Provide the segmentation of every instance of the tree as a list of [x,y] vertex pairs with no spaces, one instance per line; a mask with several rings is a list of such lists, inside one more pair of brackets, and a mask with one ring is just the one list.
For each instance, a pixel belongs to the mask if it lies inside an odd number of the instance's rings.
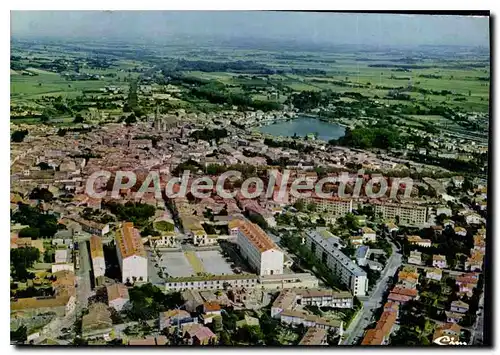
[[213,319],[213,325],[214,331],[218,333],[219,332],[223,329],[223,323],[222,316],[215,316]]
[[47,263],[54,263],[55,261],[55,252],[52,250],[46,250],[44,254],[44,262]]
[[27,327],[23,325],[18,328],[18,329],[14,331],[10,330],[10,335],[11,343],[18,344],[24,344],[25,341],[26,343],[27,337]]
[[316,212],[317,208],[316,209],[316,205],[315,203],[311,203],[307,205],[307,207],[308,211],[312,212]]
[[53,197],[53,194],[46,188],[41,188],[35,187],[30,194],[29,197],[30,200],[43,200],[44,202],[48,202],[52,201]]
[[132,113],[125,119],[125,123],[128,125],[130,125],[137,122],[137,119],[134,113]]
[[19,239],[20,238],[24,238],[37,239],[40,237],[40,230],[37,228],[28,227],[21,229],[18,234]]
[[84,121],[84,119],[82,115],[81,114],[77,114],[74,119],[73,122],[74,123],[83,123]]
[[44,112],[40,117],[40,122],[45,123],[47,123],[49,120],[50,119],[48,114]]
[[293,206],[299,211],[301,212],[305,211],[305,206],[306,206],[304,201],[301,199],[300,199],[296,201]]
[[28,134],[28,131],[26,130],[17,130],[13,132],[11,136],[11,141],[14,142],[22,142],[27,134]]
[[10,249],[10,256],[12,271],[11,275],[13,279],[19,281],[23,281],[34,276],[32,274],[26,270],[32,267],[35,262],[39,260],[40,256],[40,252],[37,248],[29,247],[24,248]]

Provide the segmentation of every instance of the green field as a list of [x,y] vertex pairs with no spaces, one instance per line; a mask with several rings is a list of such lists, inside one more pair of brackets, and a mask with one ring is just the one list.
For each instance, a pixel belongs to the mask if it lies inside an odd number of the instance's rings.
[[[62,44],[29,44],[13,45],[11,55],[17,56],[15,63],[11,62],[11,109],[16,117],[22,116],[23,120],[32,121],[29,112],[39,112],[52,108],[54,100],[60,97],[70,106],[78,104],[77,111],[81,111],[82,104],[86,107],[97,106],[93,101],[96,97],[112,102],[113,98],[100,90],[110,86],[121,88],[119,106],[101,107],[100,112],[116,118],[123,116],[122,108],[131,81],[138,79],[146,91],[139,93],[143,113],[153,113],[156,103],[171,109],[181,109],[206,112],[224,109],[224,105],[190,93],[194,86],[190,84],[173,85],[178,90],[173,92],[164,88],[166,80],[161,80],[163,67],[176,68],[171,61],[185,61],[193,63],[212,63],[214,69],[175,69],[181,77],[202,79],[198,86],[215,82],[221,83],[224,94],[247,96],[256,102],[270,102],[274,104],[284,104],[294,95],[304,91],[321,92],[330,91],[341,95],[339,103],[357,106],[357,100],[347,93],[358,93],[380,105],[391,107],[397,106],[432,107],[441,106],[466,112],[489,112],[489,63],[484,55],[469,55],[447,56],[443,53],[428,52],[428,56],[420,59],[411,59],[410,64],[405,66],[406,60],[401,53],[374,51],[337,51],[269,50],[197,46],[178,44],[154,48],[154,53],[141,58],[134,45],[98,43],[80,43],[79,48]],[[429,123],[452,129],[461,129],[458,125],[445,119],[445,117],[409,116],[405,123],[416,128]],[[239,70],[223,69],[223,64],[243,62],[268,68],[272,73],[251,72],[244,64]],[[99,80],[73,80],[77,74],[99,75]],[[46,69],[62,60],[66,63],[66,68]],[[95,55],[96,49],[100,53],[111,51],[112,55],[103,54]],[[96,56],[107,63],[95,63]],[[395,92],[406,97],[390,97]],[[66,116],[62,114],[54,117],[66,120]],[[74,77],[68,81],[63,73]]]

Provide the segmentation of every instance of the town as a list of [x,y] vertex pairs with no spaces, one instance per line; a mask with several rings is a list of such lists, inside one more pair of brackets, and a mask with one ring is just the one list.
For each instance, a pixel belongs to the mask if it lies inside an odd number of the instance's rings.
[[[387,345],[400,346],[442,345],[443,336],[454,344],[483,345],[485,277],[489,257],[486,253],[488,210],[488,112],[422,103],[423,115],[438,115],[449,123],[435,126],[415,117],[406,119],[410,105],[351,92],[352,85],[344,92],[296,90],[276,85],[256,94],[269,100],[242,100],[243,94],[228,94],[215,83],[177,74],[152,65],[108,75],[116,60],[45,60],[37,69],[34,58],[11,55],[11,76],[23,81],[61,75],[69,91],[91,81],[93,93],[77,93],[76,99],[49,95],[37,96],[28,104],[25,96],[16,96],[11,108],[10,245],[11,343],[19,345],[95,345],[150,346],[175,345],[276,346],[286,345],[361,346]],[[334,126],[343,133],[325,140],[325,132],[268,133],[265,129],[306,119]],[[214,185],[223,176],[224,196]],[[181,60],[177,65],[192,70],[193,63]],[[402,95],[412,84],[390,95]],[[81,69],[68,75],[73,65]],[[239,80],[262,80],[242,76]]]

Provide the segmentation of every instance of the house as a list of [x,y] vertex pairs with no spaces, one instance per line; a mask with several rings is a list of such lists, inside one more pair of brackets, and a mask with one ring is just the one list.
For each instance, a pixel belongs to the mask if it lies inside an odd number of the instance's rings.
[[106,267],[105,263],[103,246],[102,242],[101,237],[94,235],[90,237],[90,254],[92,262],[92,267],[95,279],[99,280],[98,284],[100,284],[100,278],[104,278]]
[[427,269],[426,276],[427,279],[438,281],[441,281],[442,277],[442,270],[437,268],[433,268],[435,269]]
[[476,273],[468,273],[470,274],[465,274],[461,276],[456,277],[456,283],[459,287],[459,294],[462,295],[464,294],[470,297],[472,296],[474,288],[475,288],[478,282],[478,274]]
[[183,291],[182,290],[181,296],[185,303],[183,305],[185,309],[189,312],[196,312],[198,308],[199,307],[204,304],[204,301],[199,292],[199,291],[192,289],[187,289]]
[[399,229],[397,225],[391,222],[387,223],[385,225],[389,232],[390,233],[396,232],[400,230]]
[[338,334],[343,335],[343,321],[327,319],[315,315],[311,315],[305,312],[299,311],[295,311],[285,310],[279,314],[280,321],[283,323],[295,325],[301,324],[307,327],[315,327],[328,330],[330,329],[335,330]]
[[55,252],[55,262],[56,264],[63,263],[67,263],[69,259],[69,254],[68,249],[57,249]]
[[442,255],[433,255],[432,265],[437,268],[443,269],[447,267],[447,265],[446,256]]
[[212,323],[214,317],[222,315],[221,314],[221,307],[219,303],[213,302],[205,302],[203,305],[203,312],[201,316],[200,317],[204,324]]
[[466,313],[469,309],[469,305],[466,303],[462,301],[458,300],[451,302],[450,310],[451,312],[462,313]]
[[393,331],[398,315],[398,308],[397,304],[393,304],[392,302],[388,305],[387,303],[384,311],[377,322],[374,329],[370,329],[366,332],[361,345],[385,345],[388,343],[390,336]]
[[464,177],[462,176],[454,176],[453,178],[452,176],[452,181],[455,187],[460,188],[462,187],[464,181]]
[[467,234],[467,230],[465,228],[458,226],[454,228],[454,230],[455,234],[456,234],[460,236],[466,236]]
[[[473,237],[474,241],[474,245],[473,250],[475,250],[482,253],[485,253],[486,247],[486,243],[483,236],[479,234],[477,234]],[[472,251],[471,252],[472,254]]]
[[217,243],[217,236],[208,235],[204,230],[192,230],[191,232],[193,236],[193,244],[197,246],[200,246],[213,245]]
[[408,302],[409,300],[418,299],[418,293],[417,289],[405,288],[401,286],[395,286],[388,296],[388,300],[396,303],[401,304]]
[[364,337],[361,343],[362,346],[367,346],[384,345],[384,338],[383,334],[380,330],[374,329],[368,329],[365,333]]
[[419,275],[418,272],[410,272],[402,270],[398,272],[398,285],[404,287],[404,288],[415,289],[418,282]]
[[244,319],[241,320],[236,322],[236,328],[240,328],[244,326],[258,326],[260,325],[259,320],[258,318],[252,317],[245,314]]
[[466,270],[475,271],[480,271],[482,270],[484,254],[483,253],[477,250],[472,249],[472,251],[471,255],[465,262],[465,268]]
[[304,345],[308,346],[315,345],[315,346],[322,345],[328,345],[327,340],[327,331],[323,329],[311,327],[307,331],[301,340],[298,345]]
[[443,324],[438,326],[435,331],[433,335],[433,342],[440,338],[444,336],[447,336],[451,338],[450,340],[457,342],[460,340],[461,331],[461,327],[458,324],[454,323],[445,323]]
[[200,324],[188,324],[183,326],[182,327],[182,331],[186,340],[189,345],[207,345],[216,344],[217,340],[217,336],[208,328]]
[[464,316],[464,315],[465,314],[453,312],[447,311],[445,312],[446,318],[448,323],[459,323]]
[[150,245],[154,245],[157,248],[175,248],[179,246],[177,240],[177,236],[175,232],[163,232],[161,236],[151,236],[149,237]]
[[431,229],[434,233],[434,235],[441,235],[443,231],[443,227],[439,225],[435,225],[437,226],[431,226]]
[[398,304],[394,302],[389,301],[384,304],[384,311],[389,311],[396,312],[397,316],[399,311],[399,306]]
[[159,329],[162,330],[169,327],[174,326],[179,326],[187,324],[191,324],[198,323],[198,319],[195,317],[191,317],[190,313],[184,310],[178,309],[174,309],[176,310],[171,310],[160,313],[159,320]]
[[412,245],[417,245],[423,247],[431,247],[431,240],[427,239],[423,239],[419,236],[415,235],[411,236],[407,236],[407,238],[408,242]]
[[485,221],[483,217],[482,217],[478,214],[474,212],[470,212],[472,213],[467,213],[465,216],[466,223],[470,225],[476,225],[485,223]]
[[278,296],[274,302],[271,308],[271,317],[277,318],[281,312],[288,309],[292,309],[296,304],[296,295],[293,291],[289,290],[283,290]]
[[357,248],[358,247],[364,244],[364,240],[362,236],[351,236],[350,238],[349,236],[349,241],[350,245],[351,245]]
[[421,265],[422,263],[421,257],[422,253],[418,251],[410,251],[410,254],[408,258],[408,263],[410,264]]
[[449,207],[441,206],[436,208],[436,216],[439,216],[443,214],[450,217],[452,216],[452,211]]
[[449,227],[454,228],[455,226],[455,222],[453,220],[449,219],[445,219],[443,222],[443,225],[445,228],[449,226]]
[[74,266],[73,262],[67,262],[65,263],[52,264],[51,267],[51,272],[54,273],[61,271],[67,270],[68,271],[74,272]]
[[368,242],[376,242],[376,235],[375,231],[368,227],[363,227],[362,229],[362,233],[363,241]]
[[122,311],[125,305],[130,301],[128,289],[125,285],[120,283],[116,283],[106,287],[108,299],[108,305],[118,311]]

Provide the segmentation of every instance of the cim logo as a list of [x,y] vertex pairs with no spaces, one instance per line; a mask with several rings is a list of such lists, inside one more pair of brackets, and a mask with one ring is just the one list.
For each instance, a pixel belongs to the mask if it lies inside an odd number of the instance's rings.
[[454,346],[461,345],[467,345],[467,343],[465,342],[461,342],[457,340],[455,340],[455,337],[452,337],[445,335],[435,339],[433,342],[438,345],[446,346],[449,345],[456,345]]

